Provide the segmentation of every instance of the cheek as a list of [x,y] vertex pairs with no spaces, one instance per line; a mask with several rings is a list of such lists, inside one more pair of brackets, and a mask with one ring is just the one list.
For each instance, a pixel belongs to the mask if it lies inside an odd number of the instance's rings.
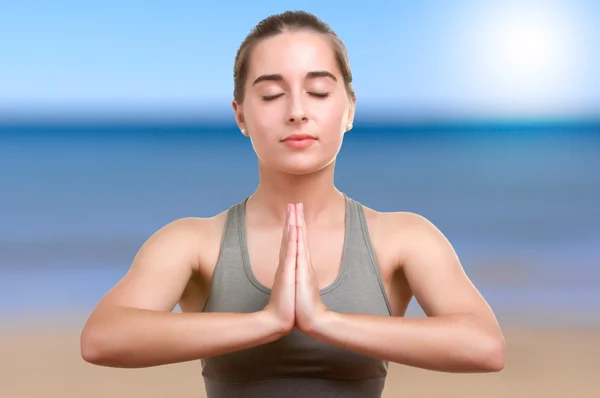
[[276,134],[276,125],[279,111],[274,106],[265,106],[261,104],[254,104],[248,109],[246,121],[249,129],[256,140],[263,140],[272,134]]
[[331,133],[335,137],[343,132],[342,127],[347,116],[348,110],[347,104],[345,102],[337,100],[338,101],[332,101],[317,108],[318,119],[321,127],[325,130]]

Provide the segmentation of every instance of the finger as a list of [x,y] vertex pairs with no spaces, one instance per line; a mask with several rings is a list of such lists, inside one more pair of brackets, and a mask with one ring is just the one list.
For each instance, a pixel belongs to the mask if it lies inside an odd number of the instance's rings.
[[310,261],[310,254],[307,241],[306,234],[306,228],[302,226],[303,227],[299,227],[298,238],[298,259],[297,264],[298,264],[296,272],[298,280],[301,280],[307,283],[313,283],[317,284],[316,275]]
[[308,247],[306,244],[306,235],[304,226],[300,225],[298,228],[298,271],[302,273],[304,278],[308,274],[310,265],[309,261],[308,252]]
[[304,218],[304,214],[303,203],[298,203],[295,205],[296,211],[296,215],[297,225],[305,225]]
[[286,247],[286,251],[289,251],[289,245],[291,241],[295,245],[297,241],[297,236],[296,238],[292,237],[292,233],[291,232],[295,229],[296,221],[295,211],[296,212],[295,206],[292,202],[290,205],[290,214],[288,220],[288,230],[287,228],[288,234],[286,240],[287,245]]
[[304,212],[303,205],[301,207],[301,211],[300,211],[302,223],[302,228],[301,230],[303,243],[305,254],[307,258],[307,262],[310,258],[310,253],[307,236],[307,231],[306,224],[304,216]]
[[300,203],[300,211],[299,209],[300,220],[299,225],[303,226],[302,227],[301,232],[302,233],[304,250],[308,262],[310,259],[310,253],[307,236],[307,231],[306,222],[304,214],[304,210],[303,203]]
[[292,209],[292,204],[288,203],[286,207],[286,215],[283,230],[281,242],[280,253],[280,260],[284,260],[287,250],[287,244],[289,239],[291,222],[290,221],[293,216]]
[[304,226],[302,225],[298,225],[297,229],[298,229],[298,245],[297,253],[298,251],[298,256],[304,255],[306,252],[305,241],[304,230]]
[[306,230],[307,230],[305,221],[303,203],[299,203],[296,207],[297,209],[297,213],[298,225],[302,227],[299,230],[299,242],[302,237],[302,245],[299,243],[299,246],[304,246],[303,247],[303,252],[307,257],[307,261],[310,256],[308,245],[307,236]]
[[297,237],[298,239],[297,227],[291,224],[290,229],[289,237],[287,245],[286,262],[291,266],[295,266],[297,258]]
[[296,214],[297,210],[297,206],[295,204],[291,203],[290,206],[290,212],[289,221],[291,225],[297,225],[297,218]]
[[306,249],[304,229],[306,229],[302,226],[298,226],[297,264],[296,273],[296,283],[304,284],[309,281],[309,270],[307,254]]
[[289,202],[286,207],[286,215],[284,221],[283,229],[282,234],[282,239],[281,248],[283,249],[285,244],[287,241],[288,231],[290,212],[291,208]]

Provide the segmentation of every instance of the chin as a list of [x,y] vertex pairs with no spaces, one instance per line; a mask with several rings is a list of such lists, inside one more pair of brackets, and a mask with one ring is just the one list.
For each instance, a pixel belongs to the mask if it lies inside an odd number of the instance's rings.
[[296,175],[306,175],[318,172],[326,168],[332,163],[334,159],[329,160],[310,158],[303,158],[295,157],[283,161],[279,161],[276,167],[279,171],[287,174]]

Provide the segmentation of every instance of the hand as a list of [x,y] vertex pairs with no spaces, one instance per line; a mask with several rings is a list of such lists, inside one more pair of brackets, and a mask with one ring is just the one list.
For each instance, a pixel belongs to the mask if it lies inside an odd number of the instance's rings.
[[304,218],[303,205],[301,203],[296,205],[296,212],[298,236],[297,250],[296,273],[295,317],[296,327],[302,332],[309,335],[314,329],[320,317],[327,313],[328,309],[321,300],[316,274],[311,264],[306,235],[306,226]]
[[274,277],[274,281],[271,294],[269,301],[264,310],[272,316],[276,323],[281,335],[287,335],[292,331],[295,325],[295,293],[297,245],[296,210],[294,204],[288,204],[281,245],[279,259],[279,264]]

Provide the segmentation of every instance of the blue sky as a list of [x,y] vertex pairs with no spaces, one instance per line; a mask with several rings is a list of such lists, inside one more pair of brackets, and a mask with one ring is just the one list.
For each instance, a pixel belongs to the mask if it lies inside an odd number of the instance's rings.
[[74,113],[84,110],[119,109],[159,109],[165,112],[187,111],[197,113],[219,111],[229,112],[232,93],[232,65],[236,49],[253,25],[266,16],[288,9],[304,9],[315,13],[331,25],[344,40],[349,50],[360,109],[391,111],[398,115],[441,114],[479,116],[515,116],[600,114],[600,2],[591,0],[487,1],[371,1],[367,3],[298,1],[211,2],[206,6],[197,1],[107,1],[99,2],[59,1],[49,2],[21,0],[0,3],[0,113],[23,112],[45,108]]

